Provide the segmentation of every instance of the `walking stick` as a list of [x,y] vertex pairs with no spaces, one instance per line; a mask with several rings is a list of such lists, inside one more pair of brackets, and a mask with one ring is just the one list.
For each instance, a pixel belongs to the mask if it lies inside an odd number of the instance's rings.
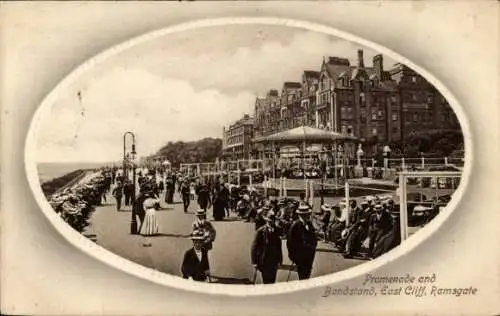
[[291,273],[292,270],[295,265],[295,263],[294,263],[291,265],[290,266],[287,277],[286,282],[288,282],[290,277]]
[[257,275],[257,267],[254,267],[254,271],[252,280],[252,284],[254,284],[255,286]]

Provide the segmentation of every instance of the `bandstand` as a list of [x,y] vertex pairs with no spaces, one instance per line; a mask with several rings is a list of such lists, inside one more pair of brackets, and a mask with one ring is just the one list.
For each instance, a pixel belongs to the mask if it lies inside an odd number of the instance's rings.
[[[354,158],[357,138],[351,135],[305,126],[301,126],[289,130],[273,134],[268,136],[255,139],[254,143],[261,145],[260,156],[264,159],[271,159],[272,172],[271,176],[273,180],[277,178],[277,169],[286,166],[294,166],[304,180],[304,184],[306,184],[308,170],[307,166],[313,166],[315,161],[322,161],[326,170],[331,161],[336,184],[338,180],[337,176],[339,169],[345,176],[345,169],[348,159]],[[297,148],[296,155],[287,157],[281,154],[278,158],[278,153],[284,147],[293,147]],[[327,150],[320,149],[312,150],[314,146],[319,146]],[[280,171],[280,177],[282,176]]]

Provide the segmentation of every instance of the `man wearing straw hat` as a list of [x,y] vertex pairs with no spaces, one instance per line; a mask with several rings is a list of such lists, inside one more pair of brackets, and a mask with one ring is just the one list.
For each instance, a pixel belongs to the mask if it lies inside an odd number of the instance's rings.
[[[257,230],[251,249],[251,258],[252,264],[256,270],[260,271],[261,273],[264,284],[268,284],[275,283],[278,268],[282,263],[282,245],[280,236],[281,234],[276,226],[276,217],[274,212],[270,210],[264,216],[266,224]],[[255,276],[254,278],[254,284],[255,282]]]
[[193,243],[193,247],[186,251],[184,255],[182,263],[181,268],[182,277],[186,279],[191,279],[195,281],[205,281],[210,280],[209,268],[209,264],[207,252],[204,248],[205,241],[206,235],[202,230],[196,230],[192,232],[191,238]]
[[197,219],[193,222],[192,227],[193,231],[201,231],[205,233],[206,234],[206,238],[204,246],[204,249],[208,251],[212,249],[213,247],[213,242],[215,241],[216,235],[216,231],[212,224],[206,219],[206,211],[202,209],[200,209],[196,211],[196,215]]
[[311,221],[311,214],[312,212],[309,206],[305,205],[300,205],[296,212],[299,218],[293,223],[289,231],[287,239],[287,247],[290,260],[296,265],[299,278],[301,280],[310,278],[312,267],[314,261],[317,243],[317,239],[315,230]]
[[392,217],[384,208],[380,203],[377,203],[374,208],[375,212],[370,216],[369,223],[369,234],[368,232],[369,240],[369,256],[372,257],[375,244],[377,243],[382,236],[386,234],[392,230]]

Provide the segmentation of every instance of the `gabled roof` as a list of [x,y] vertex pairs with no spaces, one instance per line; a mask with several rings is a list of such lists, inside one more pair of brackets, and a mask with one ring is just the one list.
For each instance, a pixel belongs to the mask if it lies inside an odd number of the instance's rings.
[[318,71],[305,70],[304,73],[304,74],[306,78],[307,79],[311,78],[311,79],[315,78],[319,78],[320,74],[320,72]]
[[301,83],[297,82],[284,82],[284,86],[282,87],[287,88],[293,88],[298,89],[296,88],[301,88]]

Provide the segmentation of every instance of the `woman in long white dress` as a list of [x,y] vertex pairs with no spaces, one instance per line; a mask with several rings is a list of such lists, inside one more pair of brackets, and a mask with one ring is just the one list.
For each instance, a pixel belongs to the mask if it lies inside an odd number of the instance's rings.
[[156,235],[158,233],[159,227],[156,215],[156,211],[159,207],[159,200],[155,199],[153,193],[148,193],[148,196],[144,202],[143,205],[145,212],[145,217],[140,229],[140,234],[145,237],[144,246],[148,247],[152,245],[148,237]]

